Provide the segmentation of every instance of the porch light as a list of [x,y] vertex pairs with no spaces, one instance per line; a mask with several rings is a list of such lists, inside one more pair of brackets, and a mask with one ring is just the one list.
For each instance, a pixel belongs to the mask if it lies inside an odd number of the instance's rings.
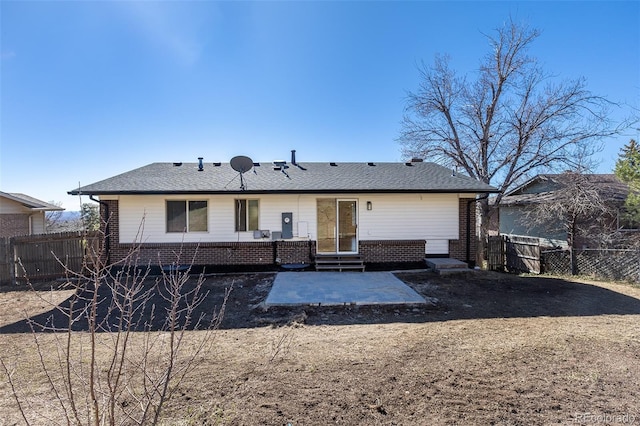
[[366,207],[368,211],[371,211],[372,209],[372,203],[371,201],[367,201],[366,203]]

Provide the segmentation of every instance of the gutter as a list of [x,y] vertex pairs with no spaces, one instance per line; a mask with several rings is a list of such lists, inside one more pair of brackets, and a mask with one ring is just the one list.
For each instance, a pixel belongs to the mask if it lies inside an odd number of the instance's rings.
[[93,195],[89,195],[89,199],[100,204],[100,205],[104,207],[105,215],[106,218],[105,223],[105,233],[104,235],[105,239],[106,265],[110,265],[111,261],[110,256],[110,217],[109,206],[106,202],[96,199],[95,199]]
[[[363,194],[386,194],[390,193],[413,194],[452,194],[463,193],[467,194],[490,193],[500,193],[497,189],[493,190],[489,188],[478,188],[458,189],[454,188],[432,189],[375,189],[367,188],[353,189],[337,188],[335,189],[286,189],[234,190],[213,190],[209,189],[197,190],[148,190],[114,191],[108,190],[91,192],[95,195],[165,195],[169,194],[176,195],[223,195],[254,194]],[[73,191],[69,191],[69,195],[87,195],[87,192]]]

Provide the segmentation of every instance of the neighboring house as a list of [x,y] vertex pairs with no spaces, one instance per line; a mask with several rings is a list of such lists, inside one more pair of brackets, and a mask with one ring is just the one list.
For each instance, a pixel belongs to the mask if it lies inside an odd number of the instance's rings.
[[250,163],[246,173],[239,173],[227,163],[155,163],[68,192],[99,197],[102,220],[108,219],[107,246],[110,263],[119,262],[140,242],[140,262],[169,264],[175,262],[175,253],[182,251],[181,263],[193,263],[197,265],[260,265],[312,263],[318,254],[359,255],[366,264],[386,264],[424,262],[425,255],[452,257],[463,260],[475,259],[475,198],[478,193],[497,192],[495,188],[441,166],[417,160],[405,163],[297,163],[292,152],[292,162]]
[[45,212],[50,211],[61,211],[65,209],[20,193],[10,193],[0,192],[0,237],[10,237],[45,233]]
[[[568,236],[559,219],[555,223],[551,221],[541,225],[533,225],[527,215],[534,205],[547,205],[558,202],[563,186],[563,175],[553,174],[541,174],[506,194],[501,200],[498,210],[499,231],[502,235],[514,235],[534,237],[540,238],[543,245],[567,248],[568,244]],[[597,217],[593,217],[589,220],[583,220],[583,229],[589,229],[576,237],[575,248],[593,248],[602,245],[605,241],[604,237],[613,235],[633,237],[638,235],[638,224],[625,223],[621,214],[629,188],[612,174],[585,174],[580,177],[584,180],[584,184],[597,193],[599,198],[606,207],[606,211],[600,211]]]

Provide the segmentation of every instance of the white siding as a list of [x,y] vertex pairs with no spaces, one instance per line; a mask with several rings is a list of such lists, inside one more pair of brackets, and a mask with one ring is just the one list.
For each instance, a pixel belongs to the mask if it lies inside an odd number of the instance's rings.
[[45,213],[41,211],[39,212],[34,212],[31,216],[31,230],[32,234],[45,234]]
[[0,196],[0,214],[18,214],[31,213],[30,209],[25,207],[20,203],[16,201],[5,198]]
[[[181,242],[232,241],[254,241],[253,231],[235,233],[235,200],[239,197],[232,195],[200,196],[159,195],[147,195],[143,196],[118,196],[119,202],[120,226],[120,241],[124,243],[130,243],[136,240],[141,240],[145,242]],[[297,237],[297,222],[301,220],[307,221],[310,229],[316,225],[311,223],[310,217],[315,222],[315,196],[312,204],[301,206],[301,196],[295,195],[254,195],[248,194],[245,199],[259,199],[259,228],[264,230],[281,231],[281,212],[293,212],[294,233]],[[166,233],[165,200],[186,200],[208,200],[208,232],[182,233]]]
[[[458,197],[454,194],[400,194],[398,195],[386,195],[362,196],[360,206],[360,240],[420,238],[428,239],[458,239]],[[366,201],[372,201],[372,211],[366,210]]]
[[[357,194],[346,196],[337,194],[317,195],[253,195],[247,194],[246,199],[258,199],[260,204],[259,229],[281,232],[281,212],[293,212],[293,225],[294,238],[316,239],[316,198],[358,199],[359,226],[358,231],[360,240],[411,239],[427,239],[427,253],[448,253],[448,241],[458,239],[458,194]],[[155,242],[254,241],[253,232],[234,232],[234,201],[237,195],[182,196],[181,195],[119,196],[120,230],[120,241],[127,244],[134,241]],[[208,200],[208,232],[180,234],[166,232],[165,215],[165,200],[185,200]],[[298,235],[298,222],[307,222],[301,228],[307,230],[307,235]],[[372,210],[366,210],[367,201],[372,202]]]
[[[426,249],[426,254],[443,254],[448,253],[448,241],[458,239],[458,194],[401,194],[379,195],[361,195],[360,212],[360,229],[359,236],[360,240],[393,239],[423,239],[427,240]],[[372,211],[366,210],[366,201],[372,201]]]

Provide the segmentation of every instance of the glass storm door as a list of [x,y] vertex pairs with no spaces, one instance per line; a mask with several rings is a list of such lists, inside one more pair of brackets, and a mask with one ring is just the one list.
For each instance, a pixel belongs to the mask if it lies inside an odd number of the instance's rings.
[[317,199],[317,220],[318,234],[317,251],[320,253],[357,253],[358,246],[357,235],[357,200],[327,199]]
[[338,200],[338,253],[357,253],[357,215],[356,200]]

